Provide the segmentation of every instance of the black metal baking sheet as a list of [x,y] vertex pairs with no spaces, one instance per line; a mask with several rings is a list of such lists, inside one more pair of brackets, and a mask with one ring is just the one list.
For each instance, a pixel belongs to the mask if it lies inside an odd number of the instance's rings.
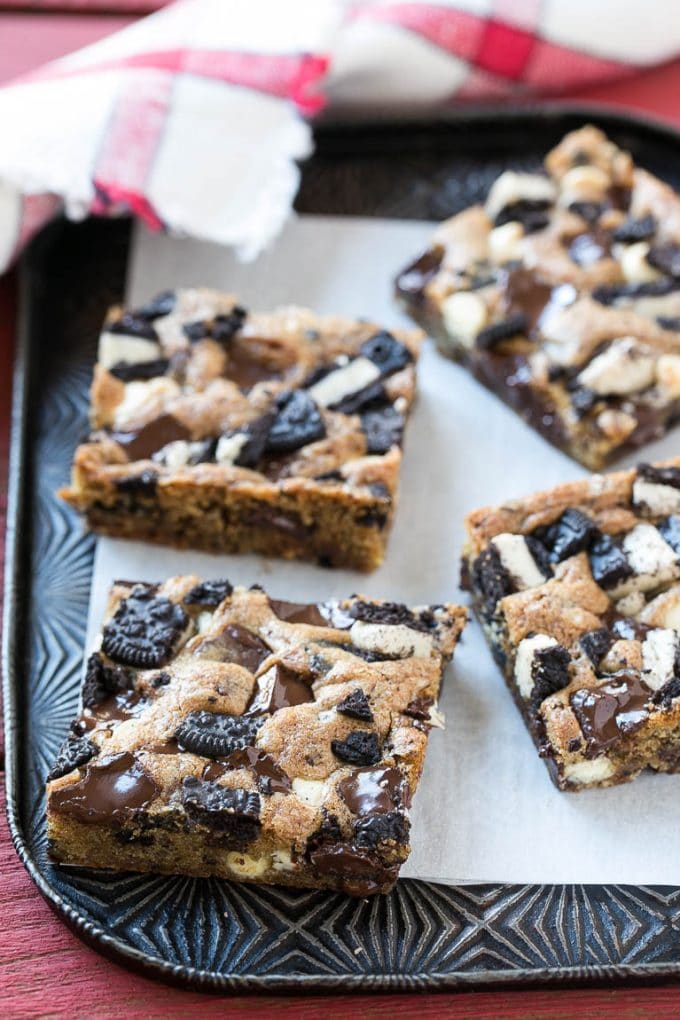
[[[54,224],[37,239],[23,260],[20,331],[15,384],[4,624],[4,682],[8,821],[18,853],[42,894],[75,931],[103,952],[148,974],[211,991],[392,990],[665,978],[680,975],[680,888],[486,885],[456,888],[403,879],[390,896],[359,901],[333,894],[241,885],[215,880],[105,873],[54,867],[46,857],[43,779],[76,709],[95,542],[54,493],[68,475],[72,452],[86,429],[87,393],[99,327],[105,308],[122,295],[131,225],[125,221]],[[670,130],[624,117],[555,109],[522,113],[473,115],[445,124],[324,128],[318,132],[317,155],[306,165],[297,207],[304,212],[441,219],[481,197],[496,174],[506,167],[532,167],[563,133],[589,119],[601,125],[641,163],[677,187],[680,183],[680,138]]]

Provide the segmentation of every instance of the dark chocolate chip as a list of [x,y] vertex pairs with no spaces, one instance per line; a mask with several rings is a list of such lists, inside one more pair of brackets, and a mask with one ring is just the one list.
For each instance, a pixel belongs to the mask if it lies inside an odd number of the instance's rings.
[[375,849],[379,844],[392,843],[403,845],[408,845],[410,825],[405,815],[397,811],[392,811],[382,814],[371,814],[357,820],[353,828],[354,842],[357,847],[363,849]]
[[61,746],[56,759],[47,776],[48,781],[58,779],[91,760],[99,751],[98,746],[85,737],[76,737],[69,735]]
[[498,602],[515,590],[511,576],[503,565],[499,554],[494,545],[490,544],[479,555],[472,564],[472,588],[483,596],[485,612],[492,616]]
[[570,656],[568,650],[561,645],[555,645],[540,649],[535,652],[532,663],[532,678],[534,682],[530,698],[530,707],[535,713],[546,698],[567,686],[569,682],[569,672]]
[[308,444],[324,438],[326,434],[326,428],[319,409],[313,399],[305,391],[297,390],[280,395],[277,400],[278,412],[268,432],[266,443],[267,453],[282,454],[294,451]]
[[672,515],[663,520],[657,527],[658,531],[664,539],[679,556],[680,554],[680,517]]
[[526,199],[521,199],[507,205],[499,212],[494,221],[494,226],[497,227],[513,221],[520,222],[524,228],[526,235],[546,227],[549,221],[548,211],[551,204],[548,200]]
[[202,582],[195,586],[185,595],[183,600],[185,604],[215,607],[232,594],[233,588],[232,584],[226,579],[221,579],[217,580],[210,580]]
[[191,753],[211,758],[225,757],[235,750],[253,745],[257,733],[263,723],[263,718],[254,716],[238,716],[212,713],[207,711],[194,711],[185,718],[176,731],[175,737],[181,749]]
[[233,463],[237,466],[247,468],[255,468],[263,457],[267,445],[269,434],[276,417],[275,413],[268,413],[249,423],[240,431],[246,438],[244,443]]
[[153,470],[148,469],[138,474],[114,479],[114,484],[117,491],[126,494],[150,498],[155,496],[159,474]]
[[362,600],[356,600],[347,609],[347,614],[354,619],[369,623],[393,625],[404,625],[418,631],[428,632],[430,628],[404,604],[392,602],[382,602],[374,603]]
[[680,244],[673,242],[666,242],[653,246],[650,250],[647,256],[647,260],[650,265],[658,269],[666,275],[675,278],[680,277]]
[[361,426],[366,438],[368,454],[385,454],[394,446],[401,446],[405,422],[404,417],[390,405],[381,410],[365,412],[361,417]]
[[231,837],[239,844],[246,845],[257,839],[260,829],[260,798],[258,793],[244,790],[224,787],[214,782],[204,781],[191,776],[183,780],[182,795],[182,802],[189,817],[200,824]]
[[579,638],[579,645],[596,668],[602,659],[608,652],[613,642],[613,638],[609,630],[605,627],[601,627],[585,633]]
[[622,671],[609,677],[607,682],[594,689],[579,689],[571,695],[570,702],[586,741],[586,753],[588,757],[595,757],[626,735],[633,733],[645,722],[649,714],[647,706],[653,694],[636,672]]
[[639,463],[636,468],[637,476],[642,479],[653,484],[664,485],[680,489],[680,469],[675,467],[663,467],[645,463]]
[[155,341],[159,339],[155,329],[149,320],[135,312],[124,312],[120,318],[114,322],[105,324],[105,331],[111,333],[128,335]]
[[126,383],[131,381],[140,380],[148,380],[165,374],[169,366],[169,358],[159,358],[144,362],[132,362],[120,361],[111,366],[109,372],[117,378]]
[[597,584],[606,589],[614,587],[633,574],[633,570],[628,561],[621,547],[610,535],[600,534],[592,543],[589,554],[592,575]]
[[151,321],[157,318],[171,314],[173,312],[176,302],[176,296],[174,291],[170,290],[166,290],[158,294],[148,302],[136,309],[135,314],[139,317]]
[[86,673],[81,695],[83,707],[89,708],[102,703],[110,696],[132,689],[134,684],[134,674],[129,670],[122,667],[106,665],[99,653],[95,652],[87,660]]
[[541,539],[549,550],[550,561],[554,563],[560,562],[588,548],[591,541],[598,535],[598,529],[590,518],[578,509],[571,507],[564,511],[560,518],[546,529]]
[[163,686],[167,686],[171,681],[171,677],[169,673],[162,671],[155,675],[151,681],[153,689],[157,689]]
[[406,346],[386,331],[380,331],[363,343],[360,348],[360,354],[374,363],[380,371],[382,377],[387,376],[403,368],[413,360],[412,354]]
[[162,666],[170,659],[189,624],[189,618],[180,606],[163,597],[155,597],[149,590],[138,586],[120,604],[114,616],[104,627],[102,649],[107,656],[121,663],[141,668],[154,668]]
[[613,240],[625,244],[647,240],[656,234],[657,227],[657,223],[653,215],[647,215],[646,216],[636,219],[630,217],[623,221],[613,232]]
[[343,740],[331,740],[331,750],[340,760],[357,765],[372,765],[380,761],[381,755],[380,745],[376,734],[369,731],[354,730]]
[[360,688],[356,688],[349,693],[336,707],[337,712],[352,718],[367,722],[372,722],[374,718],[369,701],[364,691]]
[[486,350],[492,350],[497,344],[521,334],[527,334],[529,327],[529,320],[527,315],[523,313],[516,313],[501,321],[486,327],[477,335],[476,344],[479,348]]

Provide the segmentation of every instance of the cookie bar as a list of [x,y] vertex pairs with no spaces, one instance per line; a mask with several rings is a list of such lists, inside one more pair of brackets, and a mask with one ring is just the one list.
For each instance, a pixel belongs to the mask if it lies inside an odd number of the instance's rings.
[[59,494],[83,514],[92,529],[112,535],[222,552],[252,552],[369,570],[381,563],[393,515],[399,478],[403,429],[414,394],[421,331],[385,331],[370,322],[320,316],[301,308],[284,308],[269,314],[248,313],[232,297],[205,288],[164,293],[136,310],[112,309],[103,328],[91,394],[91,436],[76,452],[71,484]]
[[260,588],[233,588],[227,581],[204,581],[192,576],[172,578],[161,585],[117,581],[111,593],[99,648],[88,658],[80,711],[47,779],[47,814],[51,856],[61,863],[111,869],[218,876],[234,880],[334,889],[359,897],[390,890],[409,851],[409,807],[421,773],[430,727],[442,724],[436,705],[443,671],[466,620],[466,610],[451,604],[417,608],[355,596],[342,601],[303,605],[271,598]]
[[546,158],[544,171],[533,173],[504,172],[492,186],[484,206],[471,207],[443,223],[434,234],[430,248],[398,276],[396,292],[411,316],[436,338],[443,352],[458,360],[548,440],[591,469],[598,469],[623,453],[662,435],[680,413],[680,198],[669,187],[643,169],[592,125],[567,135]]
[[463,562],[463,580],[497,662],[556,785],[565,791],[632,781],[645,767],[662,772],[680,772],[680,458],[660,465],[641,464],[636,469],[570,483],[503,506],[476,510],[468,516]]

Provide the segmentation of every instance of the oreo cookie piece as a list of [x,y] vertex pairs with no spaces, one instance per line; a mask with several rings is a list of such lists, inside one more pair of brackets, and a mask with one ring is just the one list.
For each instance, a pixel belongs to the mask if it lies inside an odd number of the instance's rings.
[[360,688],[356,688],[349,693],[336,707],[337,712],[352,718],[367,722],[372,722],[374,718],[369,701],[364,691]]
[[182,802],[187,814],[192,820],[213,830],[232,837],[237,844],[247,845],[257,839],[260,829],[260,812],[261,804],[259,794],[241,789],[226,788],[214,782],[201,780],[194,777],[185,777],[182,787]]
[[535,712],[546,698],[567,686],[570,680],[568,668],[571,660],[568,650],[563,646],[558,644],[536,650],[533,657],[532,668],[532,678],[534,682],[530,697],[530,708]]
[[249,746],[253,746],[257,733],[264,721],[262,717],[252,716],[236,716],[224,714],[217,714],[207,711],[193,711],[185,718],[176,731],[175,736],[181,750],[206,757],[213,758],[225,757],[234,751]]
[[151,469],[147,469],[138,474],[128,476],[114,479],[114,484],[117,491],[125,494],[150,498],[155,495],[159,476],[157,472]]
[[183,324],[182,329],[183,333],[192,344],[206,338],[210,337],[210,323],[206,320],[200,320]]
[[106,665],[99,653],[95,652],[88,658],[85,678],[82,690],[82,703],[84,708],[90,708],[101,703],[111,696],[132,689],[134,684],[134,674],[129,670],[122,667]]
[[345,762],[357,765],[372,765],[380,761],[381,755],[380,745],[376,734],[369,731],[354,730],[343,740],[331,740],[331,748],[336,757]]
[[647,260],[650,265],[658,269],[666,275],[675,278],[680,278],[680,244],[669,241],[652,247],[647,256]]
[[560,562],[588,548],[591,542],[599,533],[595,524],[588,516],[576,508],[570,507],[562,513],[559,519],[545,529],[540,539],[549,551],[549,558],[552,563]]
[[155,341],[158,342],[159,338],[157,333],[150,321],[145,317],[136,312],[124,312],[120,318],[113,322],[105,324],[105,332],[116,334],[122,334]]
[[116,363],[109,368],[109,372],[118,379],[126,383],[131,381],[148,380],[163,375],[167,372],[169,365],[169,358],[159,358],[144,362],[131,362],[121,361]]
[[646,216],[636,219],[630,217],[623,221],[613,232],[613,240],[617,242],[627,244],[647,240],[655,235],[657,228],[657,222],[653,215],[646,215]]
[[473,588],[483,596],[484,609],[487,615],[493,615],[497,604],[501,599],[510,594],[515,590],[513,581],[508,571],[504,567],[497,549],[493,544],[489,544],[478,556],[472,564],[472,580]]
[[680,469],[675,467],[658,467],[654,465],[645,463],[639,463],[636,468],[637,477],[653,484],[664,485],[680,489]]
[[670,708],[672,701],[676,698],[680,697],[680,676],[675,676],[652,695],[651,700],[653,704],[665,709]]
[[593,289],[592,298],[602,304],[609,305],[620,299],[635,299],[641,297],[654,297],[663,296],[680,288],[680,282],[673,279],[666,278],[639,283],[625,283],[603,284]]
[[419,631],[428,632],[430,628],[405,605],[400,603],[390,602],[375,603],[359,600],[352,603],[346,610],[347,614],[354,619],[368,623],[394,625],[403,625]]
[[383,330],[377,333],[362,344],[360,348],[360,354],[372,361],[378,368],[383,378],[403,368],[413,360],[411,353],[406,346],[388,332]]
[[383,409],[367,412],[361,415],[361,426],[366,438],[368,454],[385,454],[395,445],[401,446],[405,422],[404,417],[390,405]]
[[597,584],[606,589],[614,587],[632,575],[633,571],[622,549],[610,535],[600,534],[592,543],[589,553],[590,564],[593,577]]
[[215,317],[212,324],[211,334],[213,339],[218,342],[223,344],[229,342],[242,327],[247,317],[247,313],[246,309],[236,304],[228,313],[220,314]]
[[141,306],[135,310],[135,315],[140,318],[152,321],[157,318],[171,314],[175,308],[176,300],[175,292],[171,290],[167,290],[158,294],[148,302]]
[[354,843],[357,848],[366,849],[375,849],[379,844],[390,843],[402,845],[408,844],[410,827],[408,820],[401,812],[392,811],[381,814],[372,814],[357,820],[353,828]]
[[365,410],[378,410],[384,407],[388,398],[382,382],[378,381],[360,390],[344,397],[339,401],[329,405],[329,410],[335,411],[346,414],[353,414]]
[[526,334],[529,329],[529,320],[527,315],[523,313],[516,313],[499,322],[491,324],[480,331],[476,338],[476,346],[484,350],[492,350],[497,344],[521,334]]
[[526,234],[530,234],[546,227],[549,221],[548,211],[551,203],[546,200],[521,199],[504,206],[497,215],[494,221],[494,227],[501,226],[509,222],[517,222],[521,223]]
[[601,627],[583,634],[579,639],[579,645],[588,657],[593,665],[597,667],[601,661],[608,652],[614,640],[609,630],[605,627]]
[[664,329],[676,332],[680,332],[680,316],[656,316],[656,322]]
[[280,395],[277,399],[278,412],[269,429],[266,441],[266,452],[277,455],[292,452],[302,447],[325,437],[326,428],[318,407],[312,398],[304,390],[295,390]]
[[589,223],[593,223],[597,221],[604,210],[604,205],[600,203],[583,201],[574,201],[568,207],[568,211],[579,216]]
[[104,627],[102,649],[109,658],[121,663],[139,668],[156,668],[164,665],[172,656],[189,625],[189,617],[180,606],[163,597],[157,597],[149,589],[138,586],[120,603],[113,617]]
[[266,450],[269,434],[276,417],[275,413],[269,413],[256,420],[251,422],[241,430],[245,438],[245,442],[234,461],[235,466],[249,468],[255,468],[262,458]]
[[216,607],[225,599],[230,596],[233,590],[232,584],[226,579],[204,581],[195,586],[185,595],[183,600],[186,605],[198,605],[210,607]]
[[77,737],[69,735],[61,746],[56,759],[47,776],[47,781],[58,779],[91,760],[100,750],[95,743],[84,737]]

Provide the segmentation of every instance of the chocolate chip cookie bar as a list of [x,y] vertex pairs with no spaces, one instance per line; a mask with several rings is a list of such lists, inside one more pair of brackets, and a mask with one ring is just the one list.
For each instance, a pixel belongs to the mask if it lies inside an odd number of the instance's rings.
[[103,328],[91,394],[91,436],[76,451],[71,484],[60,495],[85,515],[90,528],[110,535],[223,552],[251,552],[371,570],[382,561],[397,496],[404,425],[414,394],[421,331],[387,331],[369,322],[318,316],[302,308],[285,308],[269,314],[249,313],[231,296],[202,288],[163,293],[135,310],[112,309]]
[[546,158],[544,170],[534,173],[504,172],[491,187],[485,205],[469,208],[443,223],[434,234],[430,248],[399,275],[396,293],[412,317],[437,339],[442,351],[459,361],[548,440],[591,469],[598,469],[623,453],[662,435],[680,413],[680,198],[591,125],[568,135]]
[[101,868],[221,877],[241,881],[325,888],[360,896],[390,891],[409,852],[409,806],[420,777],[430,728],[442,725],[437,703],[441,678],[466,619],[466,610],[451,604],[417,608],[359,597],[318,604],[298,604],[271,598],[260,588],[234,588],[226,581],[204,581],[191,577],[175,577],[159,585],[117,581],[112,590],[100,644],[87,661],[81,709],[47,779],[47,816],[51,856],[60,863]]
[[643,769],[680,773],[680,458],[672,461],[570,483],[507,505],[477,510],[467,516],[467,537],[463,557],[463,580],[497,662],[556,785],[565,791],[632,781]]

